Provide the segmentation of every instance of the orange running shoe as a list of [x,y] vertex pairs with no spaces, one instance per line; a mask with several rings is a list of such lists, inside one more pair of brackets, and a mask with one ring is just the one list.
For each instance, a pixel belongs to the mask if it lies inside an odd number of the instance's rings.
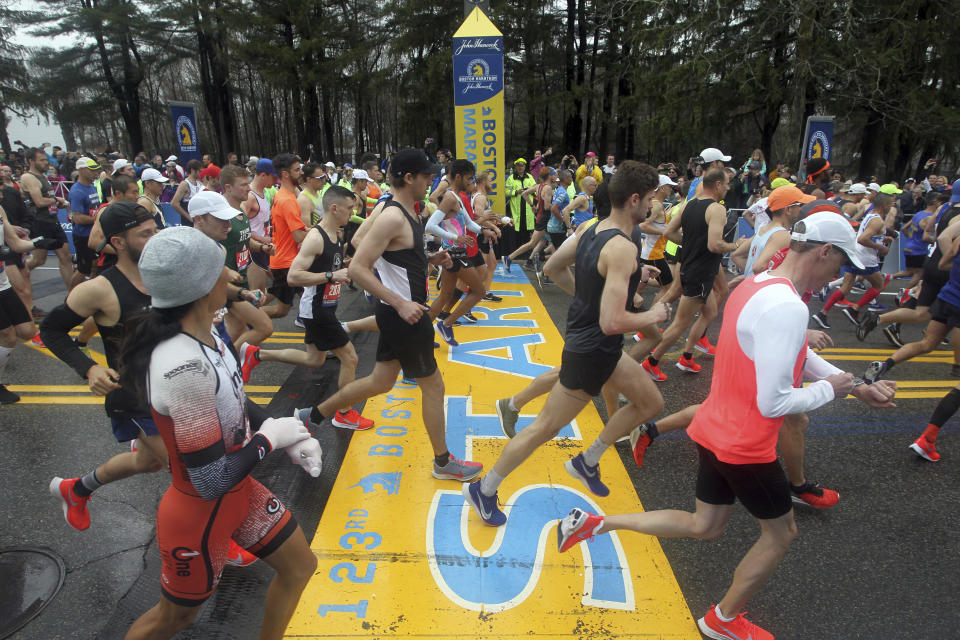
[[696,350],[710,356],[715,356],[716,351],[715,347],[709,342],[708,336],[704,336],[693,346]]
[[258,559],[256,556],[239,546],[236,542],[231,539],[229,541],[226,563],[233,565],[243,567],[253,565]]
[[824,509],[829,508],[837,504],[839,500],[839,493],[833,490],[824,488],[818,483],[808,481],[798,490],[791,487],[792,497],[792,502],[806,504],[819,509]]
[[716,606],[712,606],[706,615],[698,620],[698,627],[704,635],[715,640],[774,640],[774,635],[747,620],[745,612],[738,615],[732,620],[728,622],[721,620],[716,613]]
[[65,479],[55,476],[49,486],[50,493],[61,501],[65,519],[70,526],[81,531],[86,530],[90,525],[90,516],[86,506],[91,496],[82,497],[76,494],[74,487],[80,480],[79,478]]
[[41,338],[39,332],[31,338],[30,343],[35,346],[42,348],[45,348],[45,344]]
[[657,382],[663,382],[667,380],[667,376],[660,369],[659,365],[655,366],[650,364],[648,360],[644,359],[640,366]]
[[676,364],[676,366],[681,370],[693,373],[697,373],[701,371],[702,366],[696,363],[692,358],[688,359],[682,355]]
[[631,431],[630,436],[630,444],[634,459],[637,467],[642,467],[645,452],[652,442],[652,438],[648,435],[647,428],[647,423],[643,423]]
[[337,411],[332,420],[332,422],[335,427],[359,431],[371,429],[374,425],[374,421],[363,417],[358,411],[352,409],[345,413]]
[[253,369],[257,367],[261,362],[259,358],[259,353],[260,347],[255,345],[251,345],[247,343],[243,343],[240,348],[241,364],[241,374],[242,380],[245,384],[249,382],[252,374]]
[[559,521],[557,526],[558,550],[564,552],[583,541],[587,541],[594,537],[603,523],[603,517],[574,508],[568,515]]
[[932,462],[936,462],[940,460],[940,455],[936,450],[935,443],[930,441],[923,435],[922,435],[908,447],[921,457]]

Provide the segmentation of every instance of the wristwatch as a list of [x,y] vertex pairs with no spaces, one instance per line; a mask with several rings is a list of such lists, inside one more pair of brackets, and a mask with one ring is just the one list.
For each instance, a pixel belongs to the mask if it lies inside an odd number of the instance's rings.
[[333,273],[328,271],[324,274],[328,283],[333,281]]

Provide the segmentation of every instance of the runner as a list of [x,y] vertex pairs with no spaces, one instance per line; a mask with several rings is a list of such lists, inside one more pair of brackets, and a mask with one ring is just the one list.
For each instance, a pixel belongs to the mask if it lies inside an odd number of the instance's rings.
[[573,175],[571,171],[563,169],[556,173],[552,200],[550,204],[550,217],[547,224],[547,232],[555,249],[558,250],[565,240],[573,231],[569,215],[564,212],[571,199],[567,190],[573,181]]
[[759,228],[751,240],[746,263],[744,268],[745,276],[749,277],[766,271],[769,263],[777,253],[790,246],[790,230],[800,216],[801,206],[814,200],[814,196],[805,194],[797,187],[790,185],[778,187],[771,192],[767,199],[767,213],[769,223]]
[[253,426],[259,430],[251,435],[251,419],[233,351],[212,333],[212,312],[224,305],[230,271],[224,266],[222,249],[196,229],[176,226],[160,233],[144,248],[140,263],[143,284],[152,292],[151,309],[124,345],[122,387],[135,393],[139,402],[148,406],[169,454],[172,482],[161,500],[157,514],[157,542],[162,558],[160,585],[163,596],[157,604],[134,622],[126,636],[127,640],[170,638],[191,623],[219,582],[232,540],[276,569],[264,606],[260,638],[280,638],[317,563],[293,515],[269,490],[248,475],[258,463],[270,451],[284,448],[288,456],[312,475],[319,475],[321,449],[302,422],[294,418],[266,419]]
[[563,213],[570,217],[572,229],[576,230],[580,224],[582,224],[595,216],[593,196],[597,189],[598,181],[590,176],[586,176],[581,183],[581,190],[563,210]]
[[[726,210],[720,203],[727,191],[728,175],[723,168],[714,167],[707,170],[700,186],[702,196],[687,202],[684,208],[673,216],[664,231],[667,238],[679,244],[682,230],[683,255],[680,270],[682,295],[673,321],[663,334],[662,339],[642,365],[651,377],[660,383],[668,378],[660,369],[659,362],[688,328],[690,329],[682,355],[676,366],[683,371],[698,373],[702,367],[693,360],[694,346],[704,337],[709,324],[717,315],[717,296],[714,292],[714,281],[719,274],[721,254],[737,250],[743,239],[733,243],[723,241],[723,231],[726,220]],[[699,311],[700,317],[694,321],[695,316]]]
[[[489,219],[498,224],[502,224],[499,217],[492,210],[487,196],[490,188],[490,170],[485,170],[477,173],[473,187],[474,191],[470,200],[471,210],[478,219],[489,215]],[[501,297],[494,295],[491,291],[492,282],[498,262],[492,243],[485,238],[482,234],[478,239],[478,247],[483,257],[485,268],[483,282],[485,293],[483,300],[497,303],[502,301]]]
[[301,169],[301,162],[293,154],[281,153],[274,158],[272,164],[280,180],[280,187],[273,200],[270,210],[273,232],[271,241],[276,248],[276,253],[270,256],[270,269],[273,276],[273,282],[268,292],[276,298],[276,303],[263,309],[273,319],[285,317],[289,312],[295,297],[300,294],[301,290],[287,282],[288,271],[307,232],[306,227],[300,217],[300,208],[297,202],[297,193]]
[[94,219],[93,213],[100,205],[101,201],[97,188],[93,185],[102,167],[88,157],[82,157],[77,160],[78,179],[69,190],[69,208],[73,229],[74,247],[76,255],[76,270],[70,283],[75,286],[94,273],[94,265],[97,257],[96,252],[89,248],[88,243]]
[[[434,451],[433,476],[439,479],[470,480],[481,472],[482,464],[456,459],[450,454],[445,441],[443,381],[433,353],[433,332],[425,304],[427,297],[427,258],[424,251],[422,222],[414,213],[415,203],[423,200],[437,168],[421,151],[405,149],[393,155],[389,169],[393,195],[364,236],[349,267],[349,277],[376,298],[376,317],[379,333],[376,364],[370,376],[353,381],[316,407],[297,410],[302,419],[318,424],[338,410],[390,390],[399,372],[416,380],[420,389],[422,418]],[[448,268],[451,264],[447,252],[439,252],[428,261]]]
[[533,204],[534,214],[534,231],[529,241],[528,241],[503,258],[505,267],[509,272],[513,261],[520,256],[529,251],[532,264],[535,272],[540,272],[541,252],[546,243],[545,238],[549,219],[551,215],[550,206],[553,196],[555,184],[553,180],[557,173],[548,167],[542,167],[540,175],[540,181],[536,186],[521,192],[521,197],[525,197],[530,193],[535,193],[535,199]]
[[614,413],[599,436],[588,448],[566,463],[568,473],[582,482],[593,495],[606,496],[610,490],[600,481],[599,460],[606,449],[663,406],[662,397],[649,379],[641,374],[638,364],[622,352],[622,333],[667,319],[669,312],[667,305],[661,304],[642,314],[627,311],[638,283],[656,271],[639,263],[639,246],[630,238],[636,226],[649,210],[653,190],[657,187],[657,175],[651,167],[627,160],[620,165],[610,184],[612,213],[606,220],[590,226],[579,239],[576,259],[575,298],[571,305],[559,378],[534,422],[509,441],[494,467],[481,479],[463,487],[464,496],[483,522],[491,526],[503,526],[507,518],[498,506],[497,491],[500,484],[541,445],[555,437],[561,428],[573,419],[608,380],[628,398],[629,403]]
[[659,270],[658,281],[662,288],[653,302],[658,302],[666,293],[669,286],[674,280],[668,263],[664,257],[664,248],[668,239],[663,234],[667,226],[668,219],[664,209],[663,202],[677,184],[667,176],[663,174],[658,174],[658,187],[654,190],[649,217],[639,224],[639,230],[645,234],[641,256],[645,263],[655,267]]
[[[13,180],[11,167],[7,165],[0,165],[0,207],[7,213],[7,223],[13,227],[18,227],[24,230],[27,238],[34,224],[33,219],[33,214],[28,212],[20,190]],[[30,278],[30,272],[27,267],[28,254],[10,250],[3,256],[3,264],[11,285],[27,309],[31,311],[34,318],[42,315],[42,311],[34,307],[32,295],[32,284]],[[33,250],[32,246],[29,251]]]
[[[40,326],[41,335],[48,349],[86,380],[94,395],[106,396],[104,406],[117,442],[137,442],[134,450],[116,455],[94,470],[80,477],[67,479],[55,477],[50,484],[50,492],[62,501],[65,518],[74,529],[85,530],[91,525],[87,504],[93,492],[101,486],[136,474],[159,471],[166,466],[167,453],[147,406],[139,403],[132,391],[119,385],[120,345],[132,319],[146,312],[151,303],[140,275],[138,263],[143,248],[156,232],[156,224],[151,213],[137,203],[116,202],[97,217],[105,240],[117,252],[117,264],[103,271],[96,277],[79,285],[69,293],[64,303],[50,312]],[[107,367],[97,364],[69,337],[69,332],[88,318],[94,318],[103,341]]]
[[[20,177],[20,189],[26,207],[34,226],[30,230],[30,237],[51,239],[61,243],[56,246],[50,245],[57,257],[60,276],[69,291],[73,277],[73,265],[67,238],[57,216],[57,207],[69,207],[68,201],[53,194],[53,187],[44,175],[49,167],[49,161],[45,152],[39,149],[29,149],[24,153],[29,169]],[[30,272],[46,263],[48,249],[35,249],[26,263]]]
[[[268,230],[271,220],[271,203],[277,178],[276,173],[272,160],[263,157],[257,161],[250,187],[250,193],[246,202],[244,210],[250,222],[251,232],[251,238],[265,245],[273,245],[273,240]],[[252,289],[266,291],[270,257],[275,254],[261,254],[251,255],[252,262],[248,271],[248,278]]]
[[303,168],[303,188],[297,199],[300,210],[300,217],[306,227],[312,227],[318,224],[323,215],[322,197],[329,187],[327,179],[327,174],[323,171],[323,167],[316,163],[308,162]]
[[[323,208],[326,213],[318,225],[309,231],[289,271],[288,278],[292,284],[305,287],[300,301],[299,316],[304,324],[306,350],[290,349],[266,350],[254,345],[244,344],[240,350],[243,381],[248,381],[253,369],[262,362],[283,362],[305,367],[318,368],[324,364],[329,349],[340,362],[338,385],[342,388],[355,379],[358,357],[343,324],[336,317],[341,287],[349,278],[344,265],[343,245],[337,236],[352,214],[355,201],[354,194],[340,186],[332,186],[324,195]],[[366,430],[374,427],[374,421],[365,418],[357,411],[347,405],[337,410],[332,419],[333,426],[354,430]]]
[[[202,167],[200,160],[192,159],[186,164],[187,174],[180,182],[170,202],[171,206],[180,216],[182,225],[189,226],[193,226],[192,218],[190,216],[188,208],[189,200],[195,195],[205,189],[200,180],[200,174]],[[174,166],[177,161],[173,160]]]
[[[776,456],[776,440],[784,415],[814,409],[850,392],[867,404],[889,408],[895,392],[895,384],[858,385],[851,374],[842,372],[817,356],[806,344],[807,311],[796,291],[822,287],[847,260],[858,262],[854,232],[847,222],[828,212],[814,214],[795,226],[790,252],[777,270],[750,278],[734,290],[726,307],[710,394],[687,431],[698,447],[700,462],[697,483],[696,513],[671,510],[602,517],[575,509],[558,525],[558,546],[561,552],[597,534],[622,529],[663,537],[715,538],[722,534],[732,513],[734,500],[739,499],[761,526],[760,538],[740,563],[727,594],[698,621],[699,629],[710,637],[730,640],[773,639],[773,635],[750,622],[740,611],[748,599],[757,593],[775,569],[797,534],[787,480]],[[794,386],[802,372],[818,381],[806,387]]]
[[158,230],[165,226],[160,199],[168,179],[155,169],[149,168],[143,171],[141,175],[141,181],[143,188],[142,194],[138,200],[138,204],[147,209],[154,218]]

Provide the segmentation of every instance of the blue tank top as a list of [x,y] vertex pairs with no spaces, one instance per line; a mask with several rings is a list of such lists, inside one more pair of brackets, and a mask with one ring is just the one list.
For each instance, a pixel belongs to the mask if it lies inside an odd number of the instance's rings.
[[954,259],[951,267],[949,280],[945,286],[939,291],[938,298],[954,306],[960,307],[960,266],[960,252]]
[[923,239],[923,231],[920,225],[922,220],[933,215],[931,212],[921,211],[915,214],[908,224],[903,226],[901,230],[901,245],[905,254],[916,255],[923,255],[927,254],[929,246]]
[[582,195],[588,198],[588,208],[585,210],[573,210],[572,227],[575,229],[581,224],[594,216],[594,203],[592,198],[582,191],[577,194],[577,198]]

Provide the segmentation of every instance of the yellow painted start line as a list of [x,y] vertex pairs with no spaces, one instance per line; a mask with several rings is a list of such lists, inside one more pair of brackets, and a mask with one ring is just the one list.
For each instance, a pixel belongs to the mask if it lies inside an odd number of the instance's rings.
[[[504,482],[499,491],[509,522],[502,528],[486,527],[464,501],[460,482],[435,480],[431,475],[433,454],[421,419],[419,389],[398,382],[390,393],[368,400],[363,414],[376,420],[375,430],[354,434],[311,545],[319,560],[319,569],[305,591],[286,635],[290,638],[373,638],[396,637],[470,638],[642,636],[669,639],[701,638],[657,538],[639,535],[604,535],[561,555],[556,548],[556,522],[574,506],[602,513],[634,512],[642,509],[624,466],[613,450],[602,458],[604,480],[612,490],[609,498],[593,498],[562,466],[603,428],[592,402],[554,441],[545,445]],[[509,396],[560,361],[563,340],[526,277],[497,278],[493,288],[504,302],[474,309],[480,323],[454,329],[461,346],[450,349],[444,342],[436,353],[446,386],[447,443],[453,455],[476,460],[491,468],[506,442],[495,409],[495,400]],[[517,428],[525,427],[543,406],[542,397],[524,408]]]

